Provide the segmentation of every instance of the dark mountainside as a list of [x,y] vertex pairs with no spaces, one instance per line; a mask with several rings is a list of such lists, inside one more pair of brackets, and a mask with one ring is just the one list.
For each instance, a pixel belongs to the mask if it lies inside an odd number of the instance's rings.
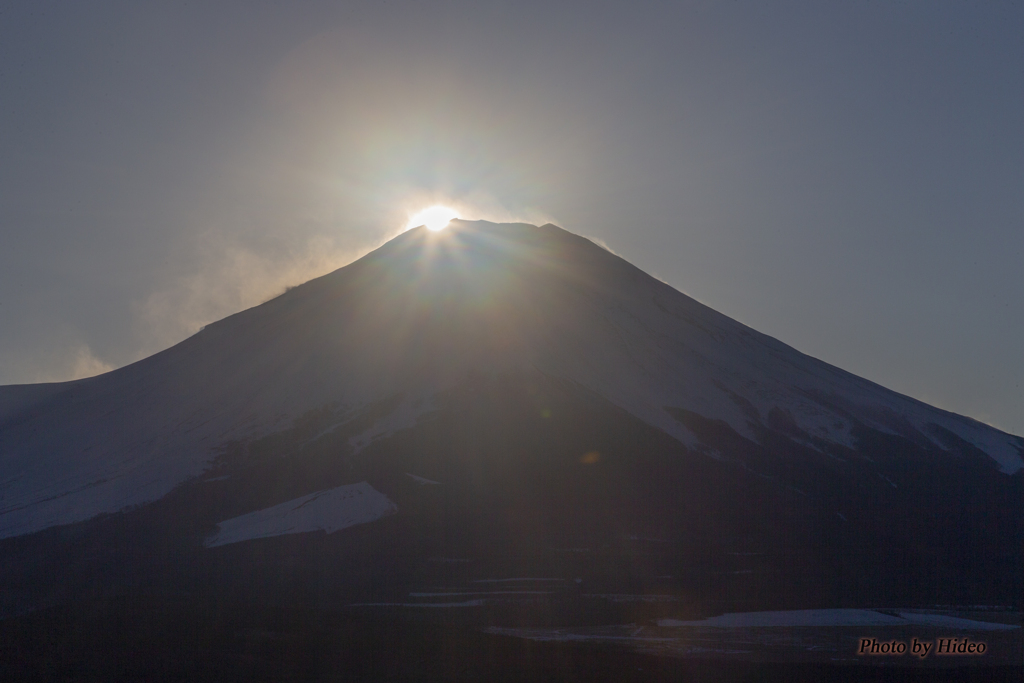
[[[988,657],[864,662],[851,643],[872,629],[846,625],[827,631],[835,646],[793,647],[800,629],[773,631],[756,645],[717,647],[707,633],[681,644],[672,624],[729,613],[813,609],[880,610],[881,619],[952,606],[954,613],[984,622],[1019,623],[1024,581],[1024,440],[896,394],[798,352],[703,306],[592,243],[558,228],[457,221],[440,234],[413,229],[351,265],[214,324],[169,350],[100,377],[54,385],[0,387],[0,674],[33,679],[386,680],[752,680],[892,677],[920,680],[1016,677],[1023,657],[1020,629],[972,633],[992,647]],[[900,638],[964,636],[920,621]]]

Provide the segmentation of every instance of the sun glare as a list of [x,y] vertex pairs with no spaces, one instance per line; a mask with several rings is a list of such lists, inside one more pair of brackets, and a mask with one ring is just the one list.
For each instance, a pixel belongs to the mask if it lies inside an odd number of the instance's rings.
[[450,221],[459,217],[458,211],[445,206],[437,205],[432,207],[425,209],[410,217],[409,221],[406,228],[411,229],[422,225],[427,227],[430,231],[439,231],[446,227]]

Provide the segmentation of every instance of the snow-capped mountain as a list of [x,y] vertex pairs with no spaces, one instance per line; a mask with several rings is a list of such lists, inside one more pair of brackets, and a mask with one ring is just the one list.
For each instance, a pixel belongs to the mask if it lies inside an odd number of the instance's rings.
[[[706,573],[705,592],[771,602],[763,576],[788,583],[805,608],[862,602],[870,595],[1010,597],[1019,587],[1024,439],[903,396],[800,353],[689,298],[593,243],[554,226],[455,221],[442,233],[413,229],[352,264],[214,324],[162,353],[99,377],[60,384],[0,387],[0,539],[9,564],[7,591],[14,607],[73,593],[56,562],[115,563],[125,586],[149,582],[156,576],[228,585],[271,580],[233,562],[259,545],[260,558],[287,557],[291,581],[308,581],[316,561],[301,548],[386,543],[389,549],[328,587],[316,578],[318,600],[398,605],[379,596],[410,592],[426,575],[486,566],[472,581],[497,580],[516,570],[549,571],[555,579],[613,586],[695,581]],[[487,601],[486,591],[463,591],[457,602]],[[365,580],[375,570],[392,577],[371,590]],[[927,568],[932,572],[913,588],[914,574]]]

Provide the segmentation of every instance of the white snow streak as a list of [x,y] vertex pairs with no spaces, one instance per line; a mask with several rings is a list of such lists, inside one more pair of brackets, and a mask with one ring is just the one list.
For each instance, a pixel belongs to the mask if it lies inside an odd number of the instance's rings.
[[658,625],[664,627],[674,627],[693,626],[726,628],[749,627],[839,626],[885,626],[907,624],[903,619],[871,610],[859,609],[818,609],[808,610],[776,611],[726,614],[697,621],[683,621],[672,619],[659,619]]
[[440,482],[435,481],[409,473],[406,473],[406,475],[413,479],[417,483],[421,485],[440,485]]
[[218,524],[219,532],[205,541],[205,546],[212,547],[234,543],[246,540],[322,530],[331,533],[354,525],[371,522],[397,512],[397,506],[384,495],[365,482],[344,486],[311,494],[268,508],[230,519]]
[[985,622],[939,614],[931,614],[900,611],[898,614],[909,622],[918,625],[943,627],[964,630],[1008,630],[1020,628],[1019,625]]
[[727,628],[858,626],[897,626],[913,624],[947,627],[968,630],[1001,630],[1019,628],[1018,626],[965,619],[943,615],[898,612],[899,617],[868,609],[817,609],[809,610],[775,611],[743,613],[731,613],[696,621],[685,621],[673,619],[659,619],[657,625],[663,627],[704,627]]

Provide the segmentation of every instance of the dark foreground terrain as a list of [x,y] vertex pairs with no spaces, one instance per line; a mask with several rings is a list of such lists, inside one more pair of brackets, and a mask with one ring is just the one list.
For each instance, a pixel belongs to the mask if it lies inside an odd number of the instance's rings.
[[[0,681],[628,681],[1021,681],[1024,666],[991,665],[981,657],[929,666],[884,663],[782,663],[720,660],[644,654],[606,643],[537,642],[424,619],[381,620],[339,611],[326,612],[295,608],[252,609],[233,604],[184,598],[174,601],[151,599],[115,599],[64,606],[0,621]],[[1009,636],[989,635],[990,647],[1000,648],[999,639],[1019,638],[1019,631]]]

